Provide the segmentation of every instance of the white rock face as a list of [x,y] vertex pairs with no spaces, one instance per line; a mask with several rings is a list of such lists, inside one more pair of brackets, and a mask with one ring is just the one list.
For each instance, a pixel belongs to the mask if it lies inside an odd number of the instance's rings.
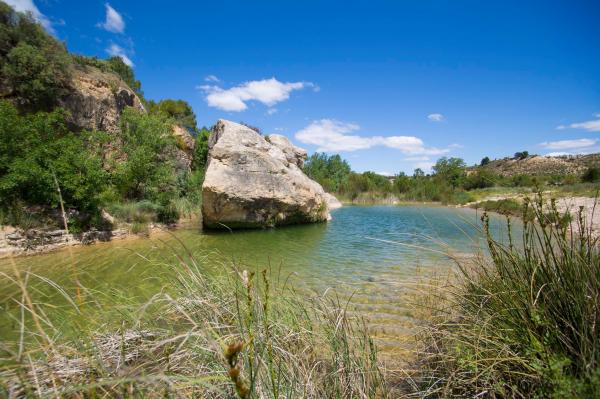
[[329,217],[326,194],[320,185],[306,176],[300,168],[306,157],[306,151],[294,146],[284,136],[274,135],[266,138],[247,127],[230,121],[218,120],[209,140],[209,154],[208,165],[202,192],[203,197],[202,212],[204,226],[208,228],[253,228],[326,221]]
[[325,193],[325,197],[328,205],[328,209],[331,210],[337,209],[342,207],[343,206],[341,202],[333,195],[329,193]]

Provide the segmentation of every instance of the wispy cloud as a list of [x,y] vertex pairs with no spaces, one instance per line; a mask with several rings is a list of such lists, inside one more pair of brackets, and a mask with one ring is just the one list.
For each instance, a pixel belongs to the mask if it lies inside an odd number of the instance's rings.
[[267,108],[266,114],[268,115],[272,115],[278,112],[278,109],[276,108],[269,108],[268,110]]
[[206,82],[220,82],[220,79],[216,76],[211,74],[211,75],[206,76],[204,79]]
[[600,131],[600,113],[593,114],[593,116],[599,119],[587,121],[565,125],[560,125],[555,128],[561,130],[569,128],[576,129],[582,129],[593,132],[597,132]]
[[292,91],[302,89],[308,87],[316,87],[312,82],[281,82],[274,78],[261,80],[250,81],[228,89],[224,89],[215,85],[204,85],[196,87],[206,93],[206,100],[209,106],[226,111],[240,112],[248,108],[247,102],[252,101],[257,101],[270,107],[278,103],[289,99]]
[[105,4],[106,13],[105,22],[97,24],[98,26],[110,32],[117,33],[123,33],[125,29],[125,23],[120,13],[119,13],[108,3]]
[[568,150],[581,149],[593,146],[597,143],[598,139],[590,139],[582,138],[584,139],[564,140],[548,142],[544,142],[539,144],[541,147],[549,150],[560,151]]
[[445,116],[439,113],[433,113],[431,114],[430,114],[426,117],[431,121],[436,122],[440,122],[445,121]]
[[50,33],[55,34],[52,24],[49,18],[40,12],[33,0],[4,0],[7,4],[14,8],[17,12],[30,13],[32,17]]
[[123,48],[118,45],[113,43],[106,50],[107,53],[112,56],[120,57],[126,65],[131,66],[129,67],[134,67],[134,63],[132,61],[126,53],[126,52]]
[[296,139],[305,144],[317,145],[317,151],[333,152],[340,151],[353,151],[371,148],[377,146],[384,146],[390,148],[396,149],[407,155],[440,155],[449,152],[449,149],[441,149],[430,147],[426,147],[420,138],[412,136],[363,136],[356,134],[352,134],[361,128],[356,124],[343,122],[331,119],[322,119],[313,122],[306,127],[295,134]]

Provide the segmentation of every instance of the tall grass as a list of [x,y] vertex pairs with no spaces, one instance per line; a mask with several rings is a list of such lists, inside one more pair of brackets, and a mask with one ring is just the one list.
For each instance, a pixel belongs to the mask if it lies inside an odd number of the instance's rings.
[[521,237],[511,237],[507,243],[500,243],[491,236],[487,214],[482,217],[490,256],[477,257],[473,263],[459,263],[459,278],[435,293],[437,302],[432,323],[422,332],[417,397],[533,398],[591,398],[600,396],[600,253],[598,237],[584,218],[581,208],[574,220],[559,214],[553,202],[545,204],[540,195],[535,201],[526,201],[524,207],[523,232]]
[[[350,317],[335,295],[301,295],[266,271],[258,274],[231,267],[229,273],[216,277],[205,273],[193,256],[175,254],[177,261],[168,266],[173,281],[169,289],[157,293],[143,306],[136,309],[120,304],[121,322],[106,324],[93,322],[93,312],[87,315],[93,302],[79,299],[47,279],[42,280],[64,296],[69,305],[63,312],[37,300],[34,281],[42,278],[28,271],[13,270],[13,275],[7,275],[19,288],[20,294],[13,299],[17,305],[12,314],[18,323],[17,340],[1,342],[0,396],[11,398],[59,397],[64,398],[99,397],[256,398],[366,398],[387,397],[385,381],[377,359],[377,352],[364,324]],[[67,323],[74,332],[66,334]]]

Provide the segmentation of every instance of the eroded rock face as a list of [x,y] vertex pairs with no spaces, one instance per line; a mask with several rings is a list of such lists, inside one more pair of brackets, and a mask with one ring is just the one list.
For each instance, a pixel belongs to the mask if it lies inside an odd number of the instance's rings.
[[173,125],[172,133],[176,140],[177,145],[177,149],[176,160],[178,165],[178,169],[190,171],[193,158],[193,154],[195,146],[195,141],[193,136],[189,132],[186,128],[178,125]]
[[77,67],[73,72],[73,76],[69,93],[59,100],[59,105],[70,112],[68,122],[74,130],[101,130],[111,133],[119,130],[119,119],[124,109],[129,106],[144,111],[145,110],[140,100],[133,90],[114,74],[104,72],[92,67]]
[[209,159],[203,189],[202,213],[204,226],[210,228],[253,228],[326,221],[329,215],[325,193],[320,185],[306,176],[300,168],[306,156],[306,152],[292,145],[285,137],[274,135],[267,138],[242,125],[219,119],[209,139]]

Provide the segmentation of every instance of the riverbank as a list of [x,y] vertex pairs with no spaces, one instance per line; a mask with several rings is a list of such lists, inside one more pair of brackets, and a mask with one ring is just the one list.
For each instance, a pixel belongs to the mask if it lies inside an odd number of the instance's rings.
[[69,247],[91,245],[101,242],[120,241],[138,239],[145,239],[166,231],[173,230],[190,223],[198,219],[186,219],[180,221],[175,225],[149,224],[141,231],[134,231],[131,226],[102,231],[94,230],[73,234],[64,229],[45,230],[39,229],[22,230],[9,226],[2,226],[0,230],[0,259],[11,257],[28,256],[43,254],[61,250]]

